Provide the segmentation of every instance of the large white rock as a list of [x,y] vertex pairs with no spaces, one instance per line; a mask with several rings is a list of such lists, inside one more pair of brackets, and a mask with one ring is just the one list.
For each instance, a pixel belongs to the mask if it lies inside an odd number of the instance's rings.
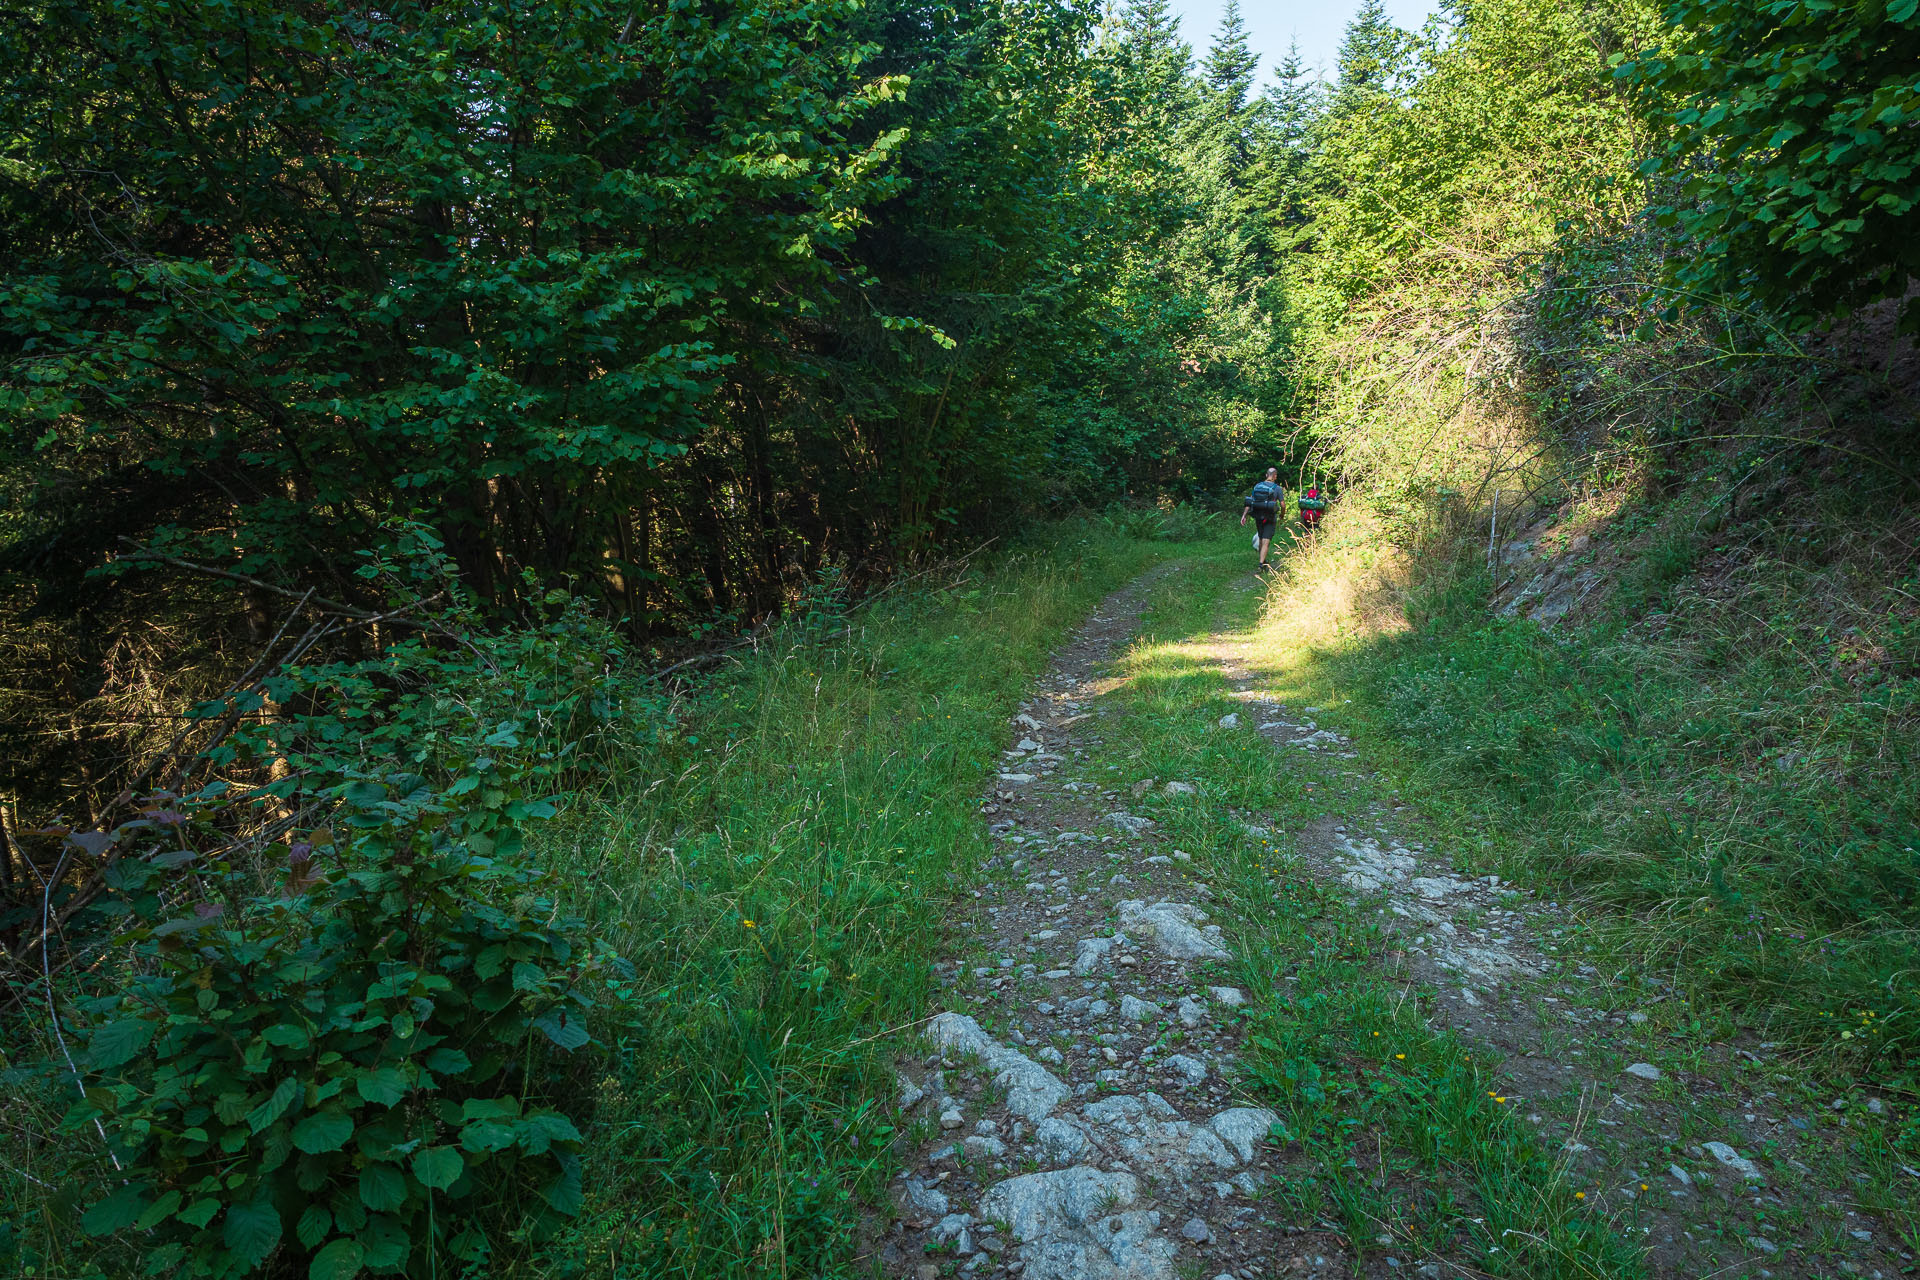
[[1119,925],[1124,932],[1150,938],[1161,952],[1175,959],[1227,959],[1231,956],[1198,927],[1207,917],[1203,911],[1189,904],[1162,901],[1150,905],[1143,900],[1123,900],[1118,906]]
[[1156,1211],[1133,1211],[1111,1215],[1080,1231],[1047,1238],[1020,1248],[1024,1280],[1175,1280],[1178,1246],[1155,1233],[1162,1216]]
[[1144,1095],[1117,1095],[1099,1099],[1083,1108],[1082,1113],[1090,1123],[1112,1127],[1126,1133],[1143,1132],[1145,1126],[1153,1121],[1171,1119],[1177,1116],[1177,1111],[1158,1094],[1150,1092]]
[[1164,1012],[1159,1006],[1130,994],[1121,996],[1119,1007],[1121,1016],[1129,1021],[1140,1022],[1157,1019],[1163,1016]]
[[1408,854],[1384,850],[1374,841],[1343,838],[1342,843],[1349,869],[1343,878],[1350,887],[1367,892],[1377,891],[1389,885],[1406,881],[1418,867],[1417,861]]
[[1213,1129],[1178,1118],[1178,1112],[1157,1093],[1148,1092],[1138,1095],[1115,1095],[1086,1105],[1082,1113],[1105,1147],[1115,1149],[1137,1167],[1152,1168],[1158,1176],[1181,1182],[1188,1181],[1199,1167],[1230,1169],[1240,1163]]
[[1040,1121],[1035,1128],[1034,1142],[1042,1159],[1051,1164],[1070,1164],[1079,1160],[1089,1151],[1091,1144],[1084,1129],[1074,1121],[1055,1116]]
[[1082,1228],[1136,1202],[1140,1190],[1137,1178],[1127,1171],[1106,1172],[1085,1164],[1066,1169],[1024,1175],[1005,1180],[990,1189],[980,1205],[980,1217],[1005,1223],[1019,1240],[1029,1241],[1074,1228]]
[[1019,1254],[1026,1280],[1173,1280],[1177,1246],[1155,1233],[1161,1216],[1151,1211],[1124,1211],[1139,1198],[1138,1180],[1128,1172],[1107,1173],[1086,1165],[1069,1169],[1025,1175],[999,1183],[988,1192],[981,1205],[981,1217],[1005,1222],[1020,1242]]
[[971,1054],[993,1073],[993,1081],[1006,1089],[1008,1110],[1035,1123],[1045,1118],[1070,1095],[1070,1089],[1049,1071],[1016,1050],[1000,1044],[987,1035],[973,1018],[948,1011],[935,1016],[928,1025],[928,1036],[941,1051]]
[[1271,1127],[1278,1119],[1276,1113],[1268,1109],[1242,1107],[1229,1109],[1216,1115],[1210,1123],[1211,1130],[1231,1147],[1241,1162],[1251,1161],[1257,1147],[1267,1136]]

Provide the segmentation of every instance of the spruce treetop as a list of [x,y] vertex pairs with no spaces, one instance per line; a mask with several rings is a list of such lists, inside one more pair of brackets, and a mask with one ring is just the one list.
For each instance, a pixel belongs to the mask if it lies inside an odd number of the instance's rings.
[[1250,50],[1248,34],[1242,19],[1238,0],[1228,0],[1203,68],[1204,79],[1212,92],[1225,96],[1230,112],[1237,113],[1243,110],[1252,91],[1259,57]]
[[1338,89],[1343,97],[1354,93],[1379,92],[1387,88],[1397,62],[1402,33],[1395,27],[1386,12],[1382,0],[1363,0],[1346,28],[1338,54]]

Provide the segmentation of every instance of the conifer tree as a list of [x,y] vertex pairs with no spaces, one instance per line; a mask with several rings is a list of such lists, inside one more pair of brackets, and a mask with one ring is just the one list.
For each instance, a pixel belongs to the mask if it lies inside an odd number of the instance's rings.
[[1288,152],[1301,152],[1306,147],[1313,118],[1318,107],[1319,87],[1309,75],[1301,56],[1295,37],[1290,43],[1288,52],[1274,72],[1274,83],[1266,94],[1267,114],[1274,142]]
[[1391,22],[1381,0],[1362,0],[1361,5],[1347,25],[1338,54],[1337,96],[1343,100],[1382,92],[1390,88],[1397,64],[1402,34]]
[[1190,60],[1190,50],[1181,42],[1178,16],[1172,11],[1170,0],[1129,0],[1120,16],[1121,43],[1143,64],[1155,64],[1176,61],[1183,75]]
[[1260,104],[1262,109],[1257,133],[1260,199],[1269,223],[1283,242],[1295,238],[1307,219],[1307,177],[1313,142],[1313,132],[1323,101],[1323,87],[1311,77],[1301,57],[1297,39],[1292,42]]
[[1223,95],[1229,116],[1237,116],[1245,109],[1253,87],[1259,57],[1251,51],[1238,0],[1228,0],[1203,69],[1205,81],[1214,94]]

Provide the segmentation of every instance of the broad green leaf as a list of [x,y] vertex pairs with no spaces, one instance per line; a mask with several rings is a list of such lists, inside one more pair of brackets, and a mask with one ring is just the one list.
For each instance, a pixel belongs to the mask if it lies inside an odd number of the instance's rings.
[[495,978],[504,968],[508,959],[506,946],[494,944],[482,949],[474,963],[474,971],[482,980]]
[[309,1154],[318,1154],[336,1150],[344,1145],[353,1132],[354,1124],[350,1116],[338,1111],[320,1111],[308,1115],[295,1125],[292,1132],[292,1143],[300,1150]]
[[576,1015],[570,1015],[564,1009],[554,1009],[534,1020],[534,1026],[543,1032],[552,1043],[565,1050],[575,1050],[589,1043],[591,1038],[583,1021]]
[[355,1079],[355,1087],[361,1098],[371,1103],[390,1107],[398,1103],[407,1095],[409,1088],[405,1074],[397,1067],[387,1066],[359,1073]]
[[270,1200],[261,1199],[245,1204],[232,1205],[226,1212],[222,1235],[224,1243],[248,1268],[255,1267],[267,1257],[279,1243],[282,1233],[282,1222],[278,1211]]
[[464,1159],[457,1150],[450,1146],[438,1146],[422,1150],[415,1155],[412,1162],[412,1170],[416,1179],[427,1187],[438,1190],[444,1190],[452,1186],[459,1178],[464,1170]]
[[308,1280],[352,1280],[363,1270],[365,1250],[357,1240],[337,1237],[319,1250],[309,1265]]
[[82,1226],[90,1235],[101,1236],[110,1234],[132,1226],[138,1220],[149,1204],[146,1183],[130,1182],[116,1189],[108,1196],[90,1206],[82,1216]]
[[577,1213],[582,1203],[582,1190],[578,1159],[563,1159],[562,1172],[543,1189],[542,1195],[555,1210],[564,1215],[571,1216]]
[[105,1070],[120,1066],[142,1053],[152,1041],[156,1028],[154,1022],[139,1018],[124,1018],[104,1025],[94,1033],[89,1043],[89,1058],[95,1068]]
[[461,1131],[461,1144],[466,1150],[478,1153],[494,1152],[504,1150],[513,1145],[516,1137],[515,1130],[511,1124],[499,1121],[485,1120],[466,1124]]
[[141,1214],[135,1225],[137,1229],[145,1232],[175,1213],[182,1203],[181,1193],[177,1190],[168,1190]]
[[406,1181],[399,1169],[392,1165],[381,1163],[370,1163],[362,1168],[359,1178],[359,1192],[361,1201],[368,1209],[382,1212],[396,1208],[405,1202],[407,1192]]
[[143,1261],[142,1273],[149,1276],[172,1278],[179,1274],[186,1247],[176,1240],[148,1250]]
[[397,1270],[409,1254],[411,1241],[405,1229],[391,1215],[373,1214],[357,1236],[364,1249],[364,1258],[367,1266],[377,1271]]
[[294,1023],[278,1023],[268,1028],[261,1034],[268,1043],[284,1048],[303,1049],[310,1045],[312,1039],[306,1029]]
[[554,1142],[579,1144],[583,1139],[574,1124],[566,1117],[556,1112],[547,1111],[531,1115],[519,1125],[521,1147],[530,1154],[545,1154]]
[[430,1070],[440,1075],[454,1075],[463,1073],[471,1069],[471,1062],[467,1054],[461,1050],[443,1047],[437,1047],[427,1054],[424,1061]]
[[267,1098],[246,1114],[246,1121],[252,1133],[257,1134],[282,1116],[300,1093],[300,1083],[295,1077],[290,1076],[281,1080]]
[[305,1248],[312,1249],[327,1237],[333,1222],[332,1213],[321,1204],[309,1204],[302,1213],[296,1227],[296,1237]]

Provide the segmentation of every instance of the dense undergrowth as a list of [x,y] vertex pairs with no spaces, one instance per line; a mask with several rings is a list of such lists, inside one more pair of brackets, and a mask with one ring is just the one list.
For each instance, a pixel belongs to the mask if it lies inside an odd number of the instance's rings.
[[[1715,292],[1715,271],[1652,205],[1687,198],[1635,158],[1672,147],[1597,75],[1622,45],[1644,42],[1653,14],[1631,2],[1557,8],[1505,0],[1469,13],[1450,44],[1418,48],[1413,93],[1366,103],[1328,204],[1344,248],[1295,267],[1318,288],[1343,290],[1350,303],[1309,342],[1317,455],[1348,484],[1325,541],[1293,560],[1274,608],[1274,636],[1401,749],[1409,782],[1447,801],[1488,855],[1568,883],[1630,927],[1635,963],[1675,973],[1764,1038],[1823,1045],[1852,1067],[1911,1088],[1920,1006],[1911,961],[1920,932],[1920,776],[1913,745],[1920,727],[1912,343],[1894,330],[1894,302],[1813,335],[1739,291]],[[1446,165],[1373,170],[1359,161],[1402,154],[1447,155]],[[1329,275],[1334,259],[1369,264],[1365,275]],[[1633,74],[1658,78],[1660,65],[1645,53]]]
[[[1489,502],[1374,500],[1356,491],[1321,540],[1293,557],[1268,609],[1265,656],[1304,699],[1344,708],[1399,791],[1433,818],[1475,869],[1548,885],[1581,910],[1598,963],[1617,980],[1662,991],[1677,1038],[1783,1048],[1797,1057],[1796,1077],[1843,1097],[1860,1088],[1906,1101],[1898,1123],[1859,1134],[1852,1159],[1869,1172],[1863,1199],[1910,1238],[1918,1231],[1908,1189],[1920,1138],[1911,1102],[1919,1091],[1920,995],[1912,960],[1920,946],[1920,646],[1920,567],[1913,559],[1919,494],[1888,458],[1906,430],[1897,357],[1886,372],[1837,363],[1767,385],[1718,429],[1732,439],[1682,455],[1616,453],[1611,470],[1510,491],[1499,534]],[[1851,424],[1845,446],[1823,450],[1783,404]],[[1525,615],[1542,583],[1574,607],[1545,626]],[[1557,468],[1583,456],[1562,443],[1541,456]]]
[[[1873,1195],[1897,1206],[1919,1147],[1920,988],[1912,960],[1920,950],[1920,510],[1912,340],[1896,328],[1904,277],[1866,269],[1826,281],[1892,281],[1895,301],[1836,317],[1820,289],[1781,288],[1780,276],[1837,270],[1840,238],[1861,233],[1895,255],[1889,222],[1747,223],[1749,197],[1790,201],[1811,188],[1763,177],[1795,165],[1878,166],[1871,152],[1786,145],[1799,125],[1754,138],[1768,95],[1789,93],[1780,58],[1742,44],[1739,23],[1798,15],[1767,38],[1841,42],[1866,30],[1802,7],[1673,6],[1663,18],[1700,21],[1656,55],[1643,46],[1662,16],[1631,2],[1552,7],[1507,0],[1470,11],[1445,45],[1414,45],[1407,91],[1349,108],[1364,123],[1321,159],[1334,164],[1320,225],[1339,239],[1293,264],[1302,300],[1334,295],[1346,304],[1314,313],[1304,351],[1315,460],[1345,483],[1323,538],[1289,559],[1263,628],[1265,658],[1306,700],[1343,707],[1367,733],[1394,782],[1486,870],[1552,885],[1589,916],[1595,942],[1624,981],[1665,983],[1683,1015],[1678,1033],[1784,1047],[1838,1094],[1863,1085],[1906,1100],[1903,1125],[1862,1140],[1859,1159],[1878,1168]],[[1717,88],[1648,117],[1608,86],[1605,65],[1642,87],[1718,75]],[[1889,57],[1914,39],[1905,10],[1870,37]],[[1688,166],[1687,146],[1749,157],[1751,167]],[[1836,127],[1846,112],[1794,97],[1810,128]],[[1772,77],[1732,109],[1733,82]],[[1898,218],[1911,184],[1882,207]]]

